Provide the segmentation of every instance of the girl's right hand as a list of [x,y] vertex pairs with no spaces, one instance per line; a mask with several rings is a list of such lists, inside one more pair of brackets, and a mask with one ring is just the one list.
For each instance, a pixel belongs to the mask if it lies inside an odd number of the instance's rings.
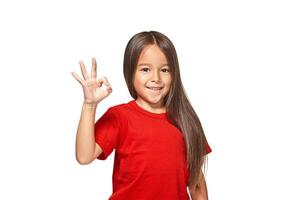
[[[88,74],[84,65],[82,61],[79,61],[79,62],[84,80],[78,76],[75,72],[71,72],[71,73],[76,80],[82,85],[84,94],[84,103],[96,105],[105,98],[112,92],[112,89],[106,77],[104,76],[103,76],[99,79],[97,79],[97,66],[96,59],[92,57],[92,64],[91,75]],[[102,86],[103,82],[106,86],[106,87],[105,91]]]

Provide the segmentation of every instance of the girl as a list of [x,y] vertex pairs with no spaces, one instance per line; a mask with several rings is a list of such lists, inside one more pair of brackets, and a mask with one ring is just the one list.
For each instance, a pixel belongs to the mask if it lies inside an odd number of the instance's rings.
[[[207,158],[207,154],[211,152],[198,117],[187,97],[181,79],[176,51],[171,41],[164,34],[154,31],[136,33],[129,41],[125,49],[123,70],[126,83],[133,100],[111,107],[95,122],[95,114],[97,105],[112,92],[112,87],[105,76],[97,79],[97,66],[95,58],[92,59],[91,76],[87,72],[84,65],[80,60],[81,71],[84,79],[72,72],[75,79],[82,85],[84,93],[84,100],[76,138],[76,159],[81,164],[88,164],[97,159],[104,160],[115,150],[113,177],[113,192],[109,199],[114,200],[190,200],[186,187],[188,188],[192,200],[208,199],[206,185],[202,170]],[[107,89],[101,89],[104,83]]]

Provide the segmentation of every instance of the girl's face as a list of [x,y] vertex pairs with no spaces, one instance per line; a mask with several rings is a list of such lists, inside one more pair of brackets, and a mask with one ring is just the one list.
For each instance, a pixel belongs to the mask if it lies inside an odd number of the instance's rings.
[[154,109],[162,109],[164,105],[163,104],[163,99],[168,93],[170,89],[171,81],[171,75],[167,60],[164,54],[157,45],[149,45],[145,46],[140,55],[134,76],[134,80],[133,83],[135,90],[137,94],[137,102],[143,107],[147,109],[152,109],[155,113]]

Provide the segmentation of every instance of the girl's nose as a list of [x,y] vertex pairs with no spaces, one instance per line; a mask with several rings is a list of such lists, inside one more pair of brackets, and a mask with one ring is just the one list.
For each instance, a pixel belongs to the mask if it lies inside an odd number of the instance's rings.
[[151,76],[151,81],[155,82],[159,82],[161,79],[160,80],[160,76],[159,72],[153,71],[152,78]]

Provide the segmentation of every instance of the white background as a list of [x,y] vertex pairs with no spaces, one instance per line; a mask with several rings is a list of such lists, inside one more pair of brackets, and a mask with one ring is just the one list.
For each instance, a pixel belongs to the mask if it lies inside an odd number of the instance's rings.
[[155,30],[166,34],[173,42],[177,50],[183,82],[188,95],[201,121],[209,143],[213,150],[209,157],[206,178],[210,200],[291,199],[300,199],[299,188],[300,172],[299,156],[300,110],[299,80],[300,30],[300,8],[297,1],[269,1],[263,0],[241,1],[174,1],[37,1],[11,1],[0,2],[0,48],[1,86],[0,173],[0,199],[73,199],[106,200],[112,191],[112,172],[114,151],[106,161],[97,160],[89,165],[79,165],[75,158],[75,138],[83,100],[81,85],[69,74],[73,71],[80,75],[79,60],[83,60],[89,72],[91,65],[91,58],[96,57],[98,64],[98,76],[106,75],[113,86],[113,93],[98,106],[96,118],[100,117],[108,107],[119,103],[128,102],[131,98],[124,81],[122,67],[124,50],[129,39],[137,32]]

